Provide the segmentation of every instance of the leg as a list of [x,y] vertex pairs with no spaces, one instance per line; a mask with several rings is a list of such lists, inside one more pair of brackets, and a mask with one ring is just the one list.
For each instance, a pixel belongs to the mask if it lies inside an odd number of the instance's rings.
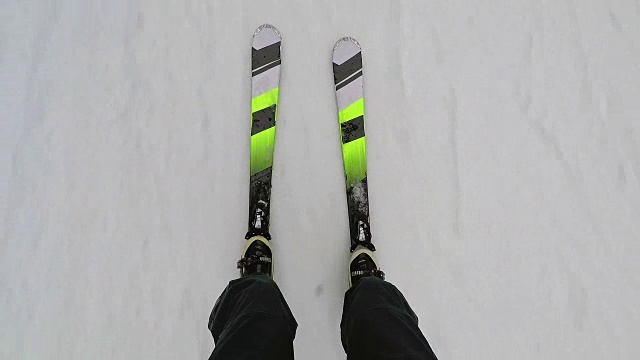
[[211,314],[208,325],[216,344],[210,359],[220,360],[229,359],[276,359],[280,360],[293,359],[293,345],[297,324],[285,300],[275,282],[267,275],[253,275],[231,281],[216,303]]
[[346,293],[342,319],[341,323],[342,343],[349,360],[400,359],[437,359],[426,339],[418,327],[418,319],[402,294],[395,286],[374,276],[369,276],[361,279],[350,289]]

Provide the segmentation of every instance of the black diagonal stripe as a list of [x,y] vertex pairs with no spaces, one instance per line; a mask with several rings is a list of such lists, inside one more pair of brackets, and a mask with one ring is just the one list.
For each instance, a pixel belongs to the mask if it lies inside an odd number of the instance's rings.
[[250,176],[250,188],[251,190],[255,189],[259,182],[265,185],[269,190],[271,187],[272,169],[271,165],[265,169],[261,171]]
[[280,59],[280,46],[281,42],[277,42],[260,49],[252,48],[252,70],[256,69]]
[[338,90],[352,82],[358,78],[362,76],[362,70],[360,70],[352,76],[348,78],[339,84],[338,83],[335,87],[336,90]]
[[276,104],[266,108],[255,112],[252,115],[252,122],[251,135],[253,135],[269,128],[273,127],[275,124],[275,120]]
[[362,56],[360,51],[358,53],[340,65],[333,63],[334,80],[335,84],[339,83],[362,68]]
[[264,72],[272,68],[281,64],[281,60],[277,60],[252,72],[252,76],[255,76]]
[[352,119],[341,124],[342,134],[342,142],[345,144],[365,136],[364,121],[364,116],[359,116],[359,117]]

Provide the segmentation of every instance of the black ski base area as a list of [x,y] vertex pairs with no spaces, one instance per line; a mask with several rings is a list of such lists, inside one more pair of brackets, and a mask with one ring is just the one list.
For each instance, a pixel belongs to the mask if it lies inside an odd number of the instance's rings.
[[354,249],[360,242],[361,232],[360,222],[364,222],[364,228],[361,230],[364,231],[364,239],[367,243],[371,241],[371,235],[369,227],[369,206],[367,177],[346,189],[351,242],[351,248]]
[[[256,235],[261,235],[269,239],[270,201],[271,192],[272,166],[251,176],[250,180],[249,201],[249,213],[247,238]],[[256,229],[256,214],[258,211],[261,215],[260,220],[260,227]]]

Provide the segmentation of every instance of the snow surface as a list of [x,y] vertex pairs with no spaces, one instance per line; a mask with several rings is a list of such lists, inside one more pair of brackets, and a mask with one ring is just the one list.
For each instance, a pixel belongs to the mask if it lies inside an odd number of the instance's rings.
[[300,324],[294,347],[299,359],[345,359],[338,333],[346,274],[348,227],[330,54],[337,38],[353,35],[363,47],[372,229],[379,259],[390,280],[402,290],[421,320],[420,325],[440,359],[638,359],[640,355],[640,2],[636,0],[352,1],[122,1],[0,1],[1,226],[0,359],[205,359],[214,346],[206,325],[212,305],[229,280],[235,278],[247,219],[251,34],[262,23],[273,23],[284,35],[279,117],[273,181],[272,223],[278,282]]

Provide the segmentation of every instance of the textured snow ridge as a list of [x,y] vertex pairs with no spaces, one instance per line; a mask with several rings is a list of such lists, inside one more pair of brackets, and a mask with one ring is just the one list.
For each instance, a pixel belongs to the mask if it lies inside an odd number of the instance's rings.
[[251,39],[256,28],[268,22],[282,32],[282,68],[272,192],[271,232],[278,283],[300,325],[294,345],[299,359],[346,359],[338,335],[350,245],[331,60],[334,43],[346,35],[359,40],[364,60],[371,227],[379,261],[389,280],[402,290],[420,319],[420,326],[440,359],[639,359],[640,244],[640,8],[636,0],[537,1],[401,1],[359,0],[340,3],[288,1],[57,1],[3,1],[0,20],[1,220],[0,225],[0,359],[203,359],[214,347],[206,325],[212,306],[229,280],[235,278],[247,222],[251,81]]

